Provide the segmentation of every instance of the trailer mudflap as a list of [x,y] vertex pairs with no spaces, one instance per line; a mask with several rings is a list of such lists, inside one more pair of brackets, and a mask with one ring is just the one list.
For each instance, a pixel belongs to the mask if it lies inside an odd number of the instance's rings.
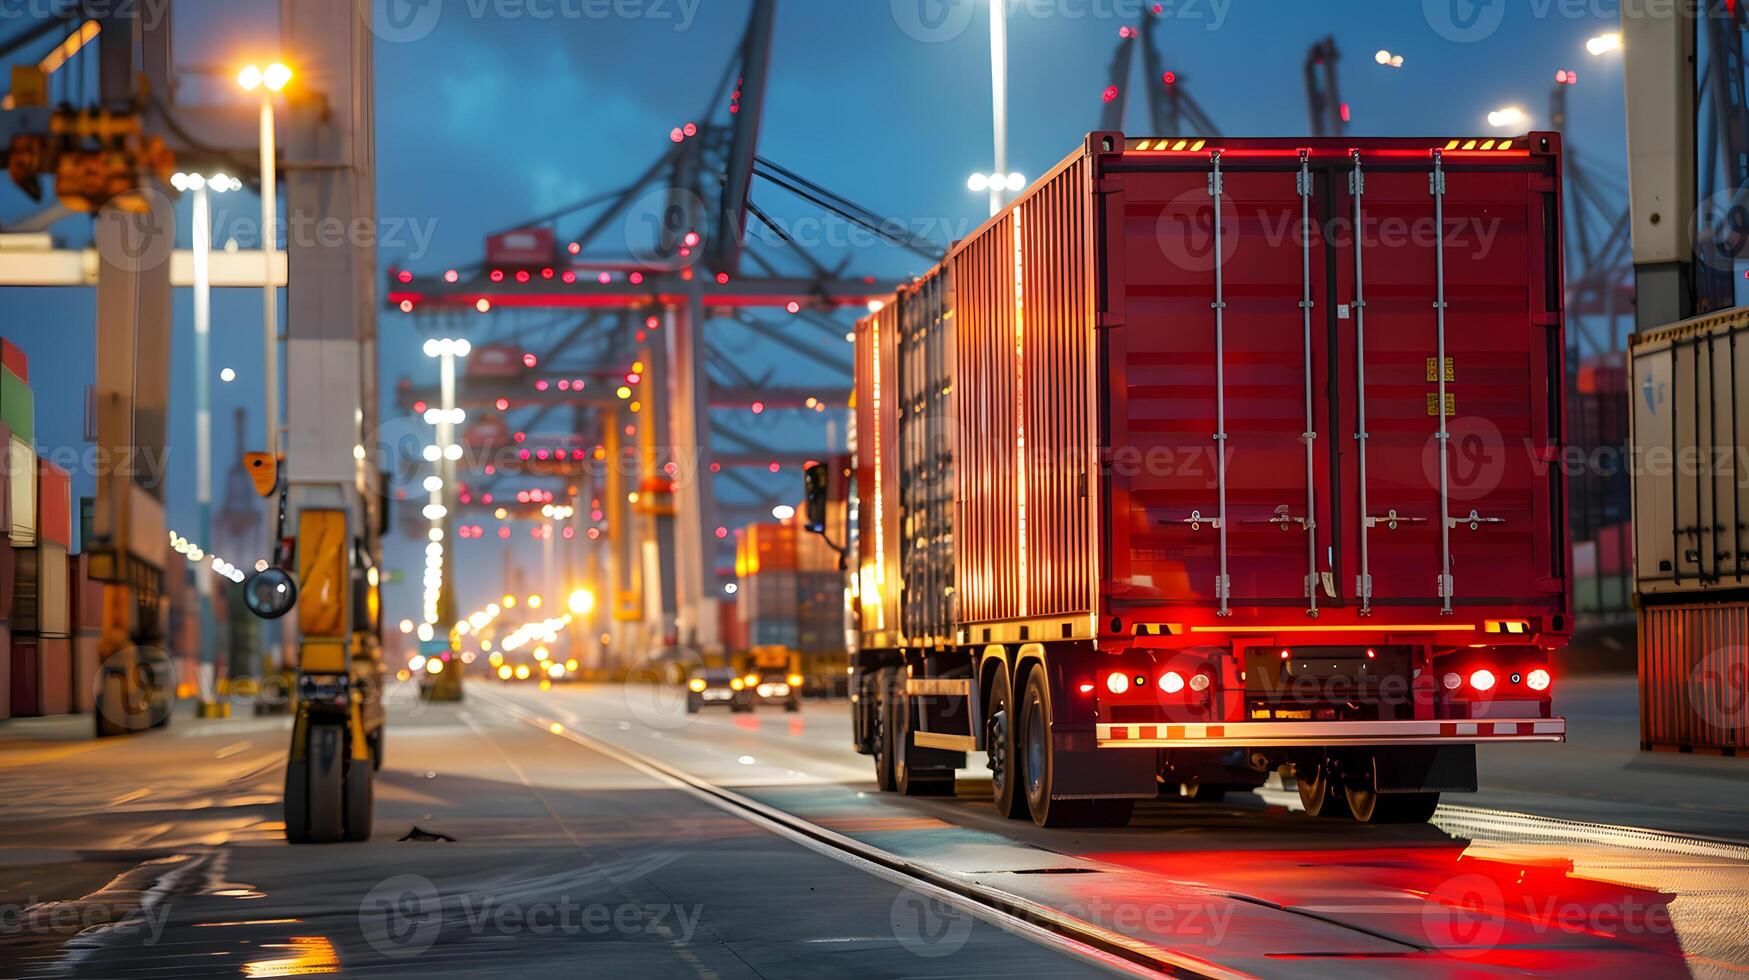
[[1372,755],[1375,788],[1380,793],[1462,792],[1471,793],[1478,791],[1475,745],[1431,745],[1403,747]]
[[1431,745],[1459,745],[1499,742],[1565,742],[1566,719],[1558,717],[1544,719],[1474,720],[1271,721],[1182,724],[1098,724],[1097,741],[1100,748],[1143,748],[1288,747]]
[[1095,726],[1054,723],[1053,728],[1052,799],[1126,798],[1154,799],[1158,793],[1158,761],[1155,753],[1119,753],[1099,751]]

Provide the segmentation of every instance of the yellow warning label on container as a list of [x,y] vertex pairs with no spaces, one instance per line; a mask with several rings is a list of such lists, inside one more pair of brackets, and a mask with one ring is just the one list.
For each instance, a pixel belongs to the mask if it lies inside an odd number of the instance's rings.
[[[1427,358],[1425,364],[1425,380],[1429,383],[1434,383],[1439,380],[1435,372],[1437,358]],[[1444,361],[1444,380],[1448,383],[1455,382],[1455,364],[1453,358],[1447,357]]]
[[[1432,418],[1438,414],[1439,396],[1435,393],[1427,393],[1426,398],[1426,414]],[[1456,415],[1455,394],[1448,393],[1445,397],[1444,414],[1449,417]]]

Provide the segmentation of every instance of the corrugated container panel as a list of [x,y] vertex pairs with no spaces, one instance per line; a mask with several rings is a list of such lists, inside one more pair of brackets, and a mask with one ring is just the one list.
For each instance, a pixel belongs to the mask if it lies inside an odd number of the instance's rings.
[[13,601],[10,608],[9,621],[14,634],[36,634],[40,628],[40,575],[41,551],[36,547],[12,549],[13,576]]
[[9,368],[0,367],[0,419],[18,436],[28,443],[34,443],[34,395],[28,383]]
[[67,714],[73,710],[72,684],[73,676],[73,655],[71,638],[64,636],[56,637],[44,636],[39,638],[38,657],[38,708],[42,715]]
[[859,525],[856,575],[861,628],[868,646],[896,646],[900,631],[899,601],[902,582],[898,548],[900,515],[897,434],[899,404],[897,380],[898,310],[890,303],[875,314],[858,322],[855,335],[856,441],[856,485]]
[[37,547],[37,632],[44,637],[65,637],[71,635],[72,627],[69,587],[68,556],[65,546],[45,541]]
[[30,442],[22,438],[8,426],[0,423],[0,436],[5,436],[7,504],[10,538],[12,546],[21,548],[34,546],[36,539],[37,458]]
[[1744,704],[1744,679],[1749,676],[1749,602],[1725,602],[1643,607],[1639,619],[1641,715],[1642,746],[1740,751],[1749,748],[1749,705]]
[[954,599],[955,433],[953,373],[954,316],[949,276],[937,273],[903,291],[898,298],[901,338],[898,379],[901,396],[900,416],[901,554],[904,587],[902,602],[905,635],[913,642],[950,641],[953,633]]
[[1025,526],[1025,611],[1027,617],[1084,613],[1091,609],[1095,557],[1090,536],[1092,433],[1089,392],[1093,330],[1091,198],[1084,157],[1046,181],[1016,209],[1021,247],[1016,257],[1021,282],[1019,304],[1024,340],[1018,351],[1024,424]]
[[4,622],[0,622],[0,720],[13,717],[11,694],[11,635],[9,626]]
[[958,409],[957,516],[959,615],[964,622],[982,622],[1024,615],[1020,582],[1021,550],[1017,534],[1020,502],[1017,490],[1015,322],[1015,260],[1014,219],[1011,210],[949,258],[948,267],[955,284],[956,384]]
[[38,536],[41,541],[60,545],[64,550],[71,547],[73,505],[70,474],[47,460],[39,458],[37,475],[38,487]]
[[41,715],[40,682],[40,660],[38,656],[38,639],[34,635],[22,636],[15,633],[11,636],[10,649],[8,653],[10,661],[10,704],[12,717],[35,717]]

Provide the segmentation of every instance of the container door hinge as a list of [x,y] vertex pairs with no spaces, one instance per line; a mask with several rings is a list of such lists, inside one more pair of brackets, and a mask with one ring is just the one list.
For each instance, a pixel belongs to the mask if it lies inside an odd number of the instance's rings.
[[1363,600],[1369,601],[1372,597],[1373,593],[1372,584],[1372,576],[1370,575],[1357,575],[1356,580],[1356,595]]

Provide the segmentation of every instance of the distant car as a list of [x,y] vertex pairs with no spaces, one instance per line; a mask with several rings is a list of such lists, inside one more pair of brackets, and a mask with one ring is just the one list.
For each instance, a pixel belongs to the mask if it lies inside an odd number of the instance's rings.
[[688,681],[687,713],[697,713],[707,705],[726,705],[734,713],[751,712],[754,708],[755,693],[734,670],[726,667],[712,667],[696,671]]
[[753,692],[760,703],[781,704],[788,713],[800,711],[803,678],[798,674],[784,674],[781,669],[773,671],[756,668],[743,678],[744,686]]

